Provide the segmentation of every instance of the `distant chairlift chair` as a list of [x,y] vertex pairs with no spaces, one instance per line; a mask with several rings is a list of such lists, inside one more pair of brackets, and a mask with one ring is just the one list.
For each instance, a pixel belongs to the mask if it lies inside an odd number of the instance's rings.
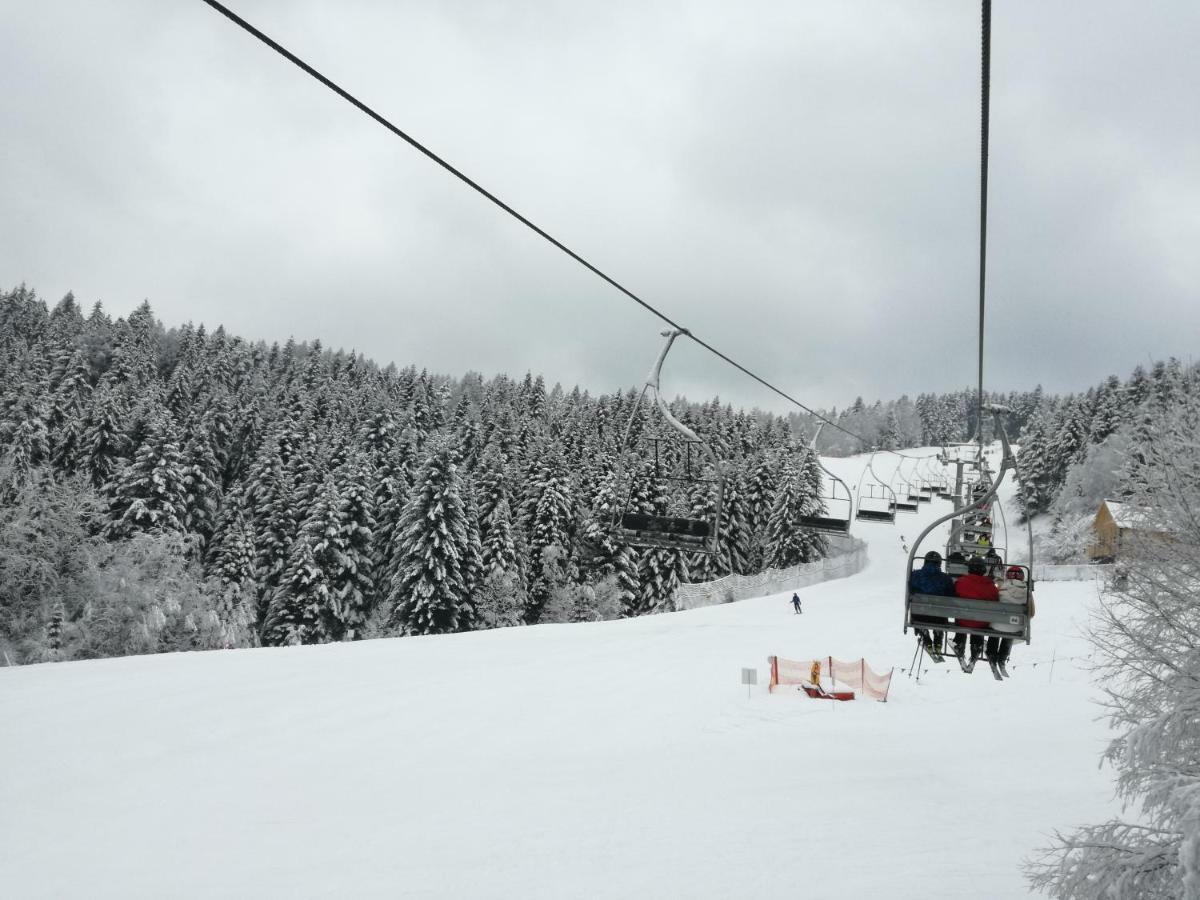
[[918,512],[919,495],[910,482],[901,482],[894,487],[894,492],[897,498],[896,503],[897,509],[902,512]]
[[[895,492],[874,473],[873,466],[874,453],[859,483],[856,504],[856,519],[863,521],[894,523],[896,518],[897,500]],[[872,480],[868,481],[868,474]]]

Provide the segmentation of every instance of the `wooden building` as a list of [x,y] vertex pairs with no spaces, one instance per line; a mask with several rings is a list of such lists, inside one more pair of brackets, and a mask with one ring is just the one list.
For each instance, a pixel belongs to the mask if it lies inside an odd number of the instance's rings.
[[1127,503],[1106,499],[1101,503],[1093,523],[1094,543],[1089,549],[1089,557],[1094,562],[1112,562],[1120,557],[1123,546],[1133,535],[1159,531],[1149,524],[1152,520],[1148,510]]

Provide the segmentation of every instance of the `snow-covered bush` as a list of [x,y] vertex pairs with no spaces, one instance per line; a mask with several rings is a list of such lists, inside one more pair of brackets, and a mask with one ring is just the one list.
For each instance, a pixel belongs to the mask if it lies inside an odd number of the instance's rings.
[[56,482],[45,473],[34,471],[15,479],[10,465],[0,465],[0,478],[7,486],[5,501],[0,506],[0,657],[11,663],[33,662],[53,657],[52,652],[60,641],[63,623],[84,606],[94,592],[95,554],[101,542],[91,535],[101,520],[102,506],[89,485],[81,482]]
[[594,584],[564,584],[553,588],[540,620],[543,623],[557,623],[611,620],[622,617],[623,606],[616,576],[612,576]]
[[211,605],[184,538],[170,533],[142,533],[124,541],[103,543],[97,548],[92,576],[92,594],[64,627],[62,658],[82,659],[183,650],[217,649],[248,644],[248,622],[236,618],[223,622]]

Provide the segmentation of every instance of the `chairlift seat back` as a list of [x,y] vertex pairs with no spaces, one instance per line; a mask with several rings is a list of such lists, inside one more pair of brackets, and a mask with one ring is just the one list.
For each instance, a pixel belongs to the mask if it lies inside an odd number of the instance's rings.
[[823,533],[836,534],[846,534],[850,532],[851,520],[824,516],[802,516],[799,520],[800,526],[805,528]]
[[712,525],[708,520],[646,514],[647,513],[622,513],[619,529],[620,536],[628,543],[635,546],[687,550],[699,552],[712,552],[715,543]]
[[856,511],[856,519],[870,521],[886,522],[890,523],[895,521],[895,509],[883,510],[877,510],[861,507]]
[[[1030,620],[1027,603],[1012,603],[932,595],[909,591],[907,595],[907,616],[906,627],[926,627],[921,621],[913,622],[915,616],[988,622],[988,627],[979,628],[960,625],[954,621],[937,625],[938,630],[992,637],[1018,639],[1030,643]],[[990,626],[1000,624],[1020,631],[1001,630]]]

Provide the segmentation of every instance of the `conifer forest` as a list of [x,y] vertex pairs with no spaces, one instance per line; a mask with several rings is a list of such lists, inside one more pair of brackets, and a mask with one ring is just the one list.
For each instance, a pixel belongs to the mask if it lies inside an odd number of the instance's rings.
[[[676,585],[811,561],[829,551],[824,537],[796,527],[797,518],[821,511],[821,472],[809,447],[815,424],[804,416],[732,409],[718,399],[673,401],[673,413],[710,443],[725,470],[721,552],[714,555],[622,546],[608,533],[619,511],[706,510],[714,501],[709,482],[676,482],[656,471],[645,440],[658,433],[657,413],[636,389],[596,396],[581,388],[548,387],[540,376],[437,375],[324,348],[318,340],[266,345],[190,324],[163,327],[145,302],[126,317],[112,318],[98,302],[85,311],[70,293],[52,307],[22,285],[0,295],[0,363],[4,375],[0,429],[0,649],[12,664],[189,649],[311,643],[634,616],[671,610]],[[1187,391],[1200,389],[1200,373],[1173,360],[1064,398],[1037,391],[990,397],[1009,408],[1007,430],[1019,443],[1022,498],[1029,513],[1051,512],[1067,559],[1078,546],[1070,536],[1101,490],[1114,497],[1134,492],[1140,476],[1138,446]],[[976,431],[970,390],[821,411],[883,449],[963,441]],[[842,456],[871,449],[827,429],[817,450]]]

